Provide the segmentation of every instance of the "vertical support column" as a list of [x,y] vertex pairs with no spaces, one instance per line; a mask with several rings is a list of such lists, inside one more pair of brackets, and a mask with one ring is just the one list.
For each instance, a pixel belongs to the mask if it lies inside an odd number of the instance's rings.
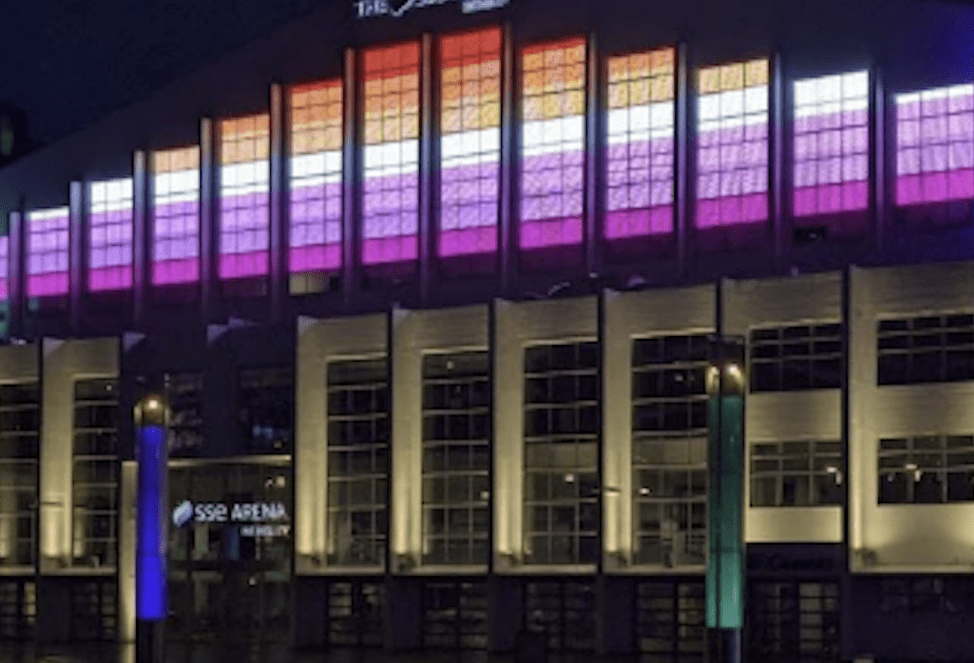
[[151,255],[152,234],[150,225],[149,200],[151,200],[150,171],[147,152],[140,150],[135,152],[133,160],[133,317],[136,329],[144,328],[147,302]]
[[841,456],[839,465],[842,479],[842,545],[841,556],[842,560],[840,586],[840,657],[844,660],[852,660],[854,654],[853,650],[852,625],[854,618],[852,595],[852,584],[850,560],[851,541],[849,452],[850,448],[850,395],[852,375],[850,368],[851,300],[851,286],[852,268],[848,267],[843,271],[841,297],[841,313],[842,335],[841,355],[843,359],[843,375],[841,390],[840,440]]
[[22,337],[24,333],[24,318],[26,279],[25,235],[26,231],[26,213],[21,210],[10,213],[8,218],[9,294],[9,336],[14,337]]
[[587,36],[587,63],[585,143],[585,204],[583,238],[584,244],[584,262],[586,273],[591,276],[598,274],[598,254],[601,226],[601,207],[600,203],[603,179],[601,167],[602,161],[600,148],[603,144],[601,130],[604,124],[603,103],[603,95],[600,87],[602,62],[599,57],[597,33],[593,31]]
[[356,116],[358,101],[358,88],[356,76],[356,51],[348,47],[344,53],[343,122],[343,168],[342,261],[342,286],[345,308],[349,308],[359,287],[357,266],[359,253],[357,241],[357,229],[359,225],[357,216],[358,202],[357,188],[359,180],[358,151],[359,142],[358,138]]
[[216,187],[216,163],[213,119],[203,118],[200,125],[200,271],[201,323],[205,325],[212,320],[217,298],[216,275],[216,240],[215,217],[219,196]]
[[86,245],[85,238],[85,226],[84,222],[87,197],[84,183],[79,181],[71,181],[70,186],[69,211],[69,314],[70,328],[73,335],[77,336],[81,334],[82,306],[86,282],[84,251]]
[[436,197],[434,188],[435,182],[433,165],[436,148],[434,120],[433,93],[434,68],[433,63],[433,37],[426,32],[421,38],[420,111],[419,180],[420,185],[419,196],[419,299],[421,306],[425,306],[429,300],[434,256],[435,234],[433,219],[433,201]]
[[785,214],[786,183],[788,179],[786,175],[785,137],[789,114],[785,105],[784,83],[782,57],[780,53],[775,53],[771,58],[770,103],[769,149],[770,169],[770,210],[774,261],[780,262],[784,259],[787,245]]
[[515,76],[515,65],[513,31],[510,23],[505,23],[503,30],[503,38],[501,94],[501,131],[500,180],[499,245],[499,291],[504,295],[509,295],[515,278],[517,242],[516,225],[519,216],[514,210],[520,198],[514,194],[518,186],[519,176],[517,169],[517,135],[515,104],[520,95],[515,96],[514,88],[520,78]]
[[[895,173],[895,149],[887,151],[885,146],[893,144],[895,137],[895,120],[890,123],[894,132],[887,132],[886,101],[881,69],[873,65],[870,72],[872,111],[868,114],[871,125],[870,175],[873,183],[873,203],[874,207],[873,222],[874,241],[876,250],[882,251],[885,245],[886,227],[889,221],[887,211],[891,204],[890,197],[891,193],[887,186],[887,169]],[[895,104],[891,104],[891,112],[895,112]]]
[[286,141],[285,103],[282,86],[278,82],[270,86],[269,112],[270,130],[269,177],[270,193],[269,197],[270,285],[271,320],[275,322],[283,321],[283,313],[288,293],[288,273],[287,254],[288,232],[287,179],[285,175],[287,162],[285,149]]
[[690,212],[690,173],[688,162],[692,147],[689,142],[690,102],[689,68],[687,43],[679,42],[676,49],[675,143],[674,147],[675,165],[675,232],[676,236],[678,272],[682,275],[687,271],[689,236],[691,225]]

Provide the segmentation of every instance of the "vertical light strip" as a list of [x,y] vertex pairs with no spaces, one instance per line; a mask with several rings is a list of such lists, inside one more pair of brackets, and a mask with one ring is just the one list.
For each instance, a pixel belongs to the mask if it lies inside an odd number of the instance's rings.
[[10,277],[9,272],[10,268],[9,255],[9,235],[0,236],[0,300],[6,300],[9,296],[9,281]]
[[162,285],[195,282],[199,280],[200,228],[200,149],[193,147],[154,152],[152,170],[154,179],[152,240],[151,245],[151,281],[153,285]]
[[222,280],[268,275],[269,264],[269,115],[257,115],[224,120],[220,122],[220,170],[219,276]]
[[418,182],[419,130],[419,73],[420,46],[417,41],[368,49],[364,53],[364,133],[362,235],[362,260],[365,265],[389,265],[416,261],[418,257],[418,220],[419,186]]
[[342,162],[343,138],[343,80],[333,80],[295,87],[290,90],[291,139],[290,150],[290,200],[289,273],[334,272],[342,266],[343,180]]
[[133,181],[131,177],[91,183],[89,204],[88,289],[92,291],[107,291],[127,289],[132,287],[133,242]]
[[966,84],[897,95],[896,100],[897,145],[897,162],[896,203],[901,206],[970,198],[974,197],[974,85]]
[[605,237],[610,240],[674,232],[675,50],[668,48],[609,58],[607,183]]
[[743,63],[729,64],[700,69],[698,81],[697,190],[696,228],[704,229],[765,221],[768,217],[768,178],[769,156],[768,130],[769,116],[769,60],[762,59]]
[[438,251],[439,257],[447,257],[496,252],[498,239],[500,135],[501,107],[500,90],[502,30],[496,26],[476,31],[442,37],[440,44],[442,96],[441,117],[441,156],[440,217]]
[[522,51],[523,85],[521,155],[520,249],[529,250],[581,244],[583,235],[582,219],[584,195],[584,174],[586,43],[584,37],[529,46]]
[[69,286],[69,207],[30,211],[27,215],[28,219],[26,232],[27,278],[25,293],[30,297],[60,296],[68,294]]
[[794,81],[794,171],[793,214],[799,217],[867,209],[868,203],[869,171],[869,76],[868,70]]

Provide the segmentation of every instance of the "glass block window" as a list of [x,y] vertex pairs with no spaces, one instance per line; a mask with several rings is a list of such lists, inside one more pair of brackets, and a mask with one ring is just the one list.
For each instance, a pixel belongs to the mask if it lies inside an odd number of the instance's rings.
[[440,43],[442,100],[441,116],[440,221],[438,240],[438,256],[445,257],[496,252],[499,205],[499,178],[501,103],[501,53],[502,35],[499,26],[480,30],[443,36]]
[[419,121],[420,47],[417,41],[390,46],[369,48],[363,52],[364,76],[364,132],[362,224],[362,260],[365,265],[393,264],[416,261],[418,256],[419,146]]
[[51,209],[28,211],[27,216],[26,243],[27,266],[26,271],[26,295],[31,297],[65,296],[69,291],[69,209],[65,207]]
[[818,663],[840,662],[840,631],[839,582],[789,581],[756,581],[750,583],[748,589],[748,638],[745,645],[748,660],[775,661],[814,661]]
[[525,461],[524,471],[525,501],[525,557],[528,563],[541,564],[595,563],[597,556],[597,534],[601,521],[598,502],[599,405],[597,384],[599,377],[599,350],[596,342],[578,342],[530,347],[525,350],[525,403],[524,407]]
[[289,269],[291,274],[334,273],[342,265],[343,185],[343,82],[341,78],[290,88],[291,143],[290,148],[290,208]]
[[965,84],[949,87],[937,88],[896,96],[897,161],[896,172],[896,203],[900,206],[974,198],[974,85]]
[[424,562],[431,564],[486,564],[488,555],[490,476],[490,451],[489,436],[490,394],[487,351],[429,355],[423,359],[423,516]]
[[969,576],[957,574],[948,576],[894,577],[878,578],[880,599],[879,612],[888,614],[890,613],[902,616],[925,614],[950,615],[974,613],[974,580]]
[[674,229],[675,123],[675,49],[667,48],[609,58],[607,183],[605,237],[611,241],[630,237],[672,233]]
[[40,394],[39,383],[31,382],[0,385],[0,567],[33,565],[34,559],[38,488]]
[[293,447],[293,375],[290,367],[261,367],[241,370],[238,376],[238,388],[237,395],[242,446],[246,451],[258,453],[289,453]]
[[768,180],[769,158],[768,128],[769,118],[769,62],[766,58],[748,62],[715,66],[701,69],[698,74],[697,198],[696,227],[702,229],[765,221],[768,217]]
[[634,339],[632,349],[632,416],[635,558],[637,564],[672,567],[704,564],[706,553],[707,443],[707,400],[705,378],[709,363],[708,335],[698,334],[665,336]]
[[806,506],[838,505],[842,503],[841,444],[837,441],[817,441],[806,440],[777,443],[759,443],[751,446],[750,483],[750,506],[755,507]]
[[586,41],[580,37],[525,47],[522,53],[523,96],[522,111],[520,195],[520,249],[525,250],[542,249],[567,245],[580,245],[583,237],[582,225],[585,175],[584,171],[586,92]]
[[165,376],[165,388],[171,416],[170,431],[170,455],[175,456],[195,456],[203,449],[203,427],[202,408],[203,381],[201,373],[178,373]]
[[9,236],[0,236],[0,299],[5,300],[9,297],[9,280],[10,276],[9,247]]
[[794,170],[793,215],[800,217],[867,209],[869,197],[869,71],[860,71],[794,81]]
[[118,500],[119,458],[117,425],[119,413],[118,387],[116,378],[79,379],[74,386],[73,522],[73,556],[75,566],[115,566],[118,531]]
[[878,489],[879,503],[937,503],[974,501],[974,435],[925,435],[923,436],[883,439],[879,440],[878,469]]
[[883,385],[907,384],[974,380],[974,314],[959,313],[944,315],[925,316],[907,319],[890,319],[878,321],[878,384]]
[[127,289],[132,287],[133,240],[133,180],[129,178],[90,183],[89,194],[89,204],[88,289],[95,292]]
[[268,114],[221,120],[219,125],[220,199],[219,240],[219,278],[232,279],[267,275],[269,267],[269,162],[270,136]]
[[327,383],[328,387],[328,519],[330,562],[337,565],[380,566],[384,564],[388,526],[387,502],[389,474],[390,408],[387,359],[335,360],[328,365]]
[[151,276],[153,285],[162,285],[195,282],[200,278],[200,150],[196,146],[185,148],[153,152],[152,171],[153,175],[152,234]]
[[750,333],[751,392],[806,390],[820,388],[840,388],[842,381],[842,332],[840,323],[823,323],[752,329]]
[[705,588],[702,580],[673,581],[655,580],[638,583],[636,606],[637,638],[638,648],[645,660],[655,663],[704,663],[706,632],[704,617],[705,599]]

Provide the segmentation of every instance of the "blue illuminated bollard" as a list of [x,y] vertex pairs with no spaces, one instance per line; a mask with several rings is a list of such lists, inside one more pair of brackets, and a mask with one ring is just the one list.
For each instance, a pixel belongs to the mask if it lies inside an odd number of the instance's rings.
[[136,573],[137,663],[161,663],[163,659],[163,629],[168,610],[167,599],[168,493],[168,441],[166,408],[162,399],[156,396],[147,396],[136,406],[136,422],[138,477],[136,552]]

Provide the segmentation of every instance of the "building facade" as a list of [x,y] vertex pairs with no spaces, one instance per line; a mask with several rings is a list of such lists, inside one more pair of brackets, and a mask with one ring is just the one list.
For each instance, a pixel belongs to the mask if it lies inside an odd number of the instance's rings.
[[512,2],[506,6],[356,4],[323,10],[0,172],[0,258],[5,342],[0,348],[0,639],[131,640],[134,635],[136,465],[132,408],[147,393],[164,393],[171,408],[170,638],[254,638],[311,647],[512,649],[519,628],[543,623],[553,649],[643,656],[646,661],[702,661],[708,489],[705,374],[714,333],[746,339],[746,653],[751,661],[970,660],[974,655],[974,531],[974,228],[974,9],[905,1],[777,5],[578,3]]

